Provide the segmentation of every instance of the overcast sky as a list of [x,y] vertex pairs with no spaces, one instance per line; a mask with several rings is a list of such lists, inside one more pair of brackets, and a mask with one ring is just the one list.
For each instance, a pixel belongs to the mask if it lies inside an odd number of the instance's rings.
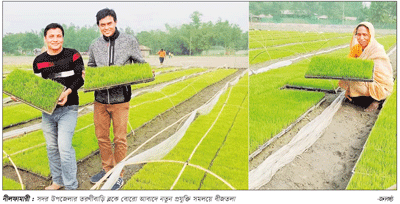
[[6,33],[16,33],[34,30],[39,31],[48,24],[54,22],[69,25],[72,23],[77,26],[92,25],[96,24],[96,13],[103,8],[107,7],[116,11],[117,15],[117,27],[125,28],[129,26],[137,33],[141,31],[146,31],[158,29],[165,30],[165,24],[167,23],[171,26],[177,26],[191,22],[190,16],[194,11],[198,11],[203,15],[201,18],[202,22],[206,22],[211,21],[215,23],[220,17],[223,21],[227,20],[232,24],[236,24],[244,31],[248,31],[248,2],[3,2],[3,35]]

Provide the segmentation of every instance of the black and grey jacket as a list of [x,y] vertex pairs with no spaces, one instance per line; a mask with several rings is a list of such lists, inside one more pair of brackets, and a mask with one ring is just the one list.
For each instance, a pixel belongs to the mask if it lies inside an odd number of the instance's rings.
[[[132,63],[146,63],[142,56],[140,50],[138,41],[132,36],[128,35],[124,33],[120,33],[117,28],[113,36],[107,37],[103,36],[97,39],[89,48],[89,59],[88,66],[93,67],[97,67],[115,65],[122,65]],[[122,103],[130,101],[131,97],[131,87],[125,85],[103,90],[95,91],[95,101],[105,104],[115,104]]]

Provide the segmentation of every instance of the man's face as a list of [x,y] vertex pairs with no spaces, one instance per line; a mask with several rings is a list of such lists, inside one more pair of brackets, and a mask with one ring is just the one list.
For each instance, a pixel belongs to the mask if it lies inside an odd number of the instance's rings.
[[117,22],[116,22],[112,16],[107,16],[99,21],[99,25],[98,25],[101,32],[104,36],[108,37],[112,36],[115,32]]
[[61,49],[64,41],[63,38],[62,32],[60,28],[53,28],[55,29],[50,29],[48,30],[44,39],[47,45],[48,49],[56,50]]
[[356,33],[358,43],[362,46],[363,50],[367,46],[370,40],[371,36],[369,33],[368,29],[366,27],[362,26],[360,26],[357,30],[357,35]]

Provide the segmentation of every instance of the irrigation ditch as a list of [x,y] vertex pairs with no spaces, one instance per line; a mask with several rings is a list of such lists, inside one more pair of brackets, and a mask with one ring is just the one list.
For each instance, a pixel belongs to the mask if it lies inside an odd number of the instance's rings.
[[[227,83],[235,77],[243,73],[247,69],[238,69],[238,71],[215,83],[205,88],[193,96],[187,99],[183,102],[164,112],[138,128],[134,129],[134,134],[128,134],[128,153],[134,150],[162,129],[169,126],[182,117],[196,109],[205,103]],[[78,162],[78,179],[79,185],[78,189],[82,190],[91,188],[93,184],[90,183],[89,178],[101,170],[101,160],[97,150],[90,155],[79,161]],[[23,181],[26,186],[26,189],[39,190],[50,184],[51,178],[42,176],[23,169],[19,169]],[[180,122],[171,128],[164,132],[141,148],[137,153],[138,154],[158,144],[162,141],[171,136],[179,126]],[[14,168],[8,164],[3,167],[3,176],[18,181],[17,175]],[[132,165],[125,167],[124,180],[128,179],[143,166],[141,165]],[[84,107],[84,112],[90,112],[90,105]],[[151,91],[150,86],[142,89],[149,89],[146,91]],[[154,85],[152,88],[156,87],[158,85]],[[39,119],[34,122],[38,123]],[[208,71],[200,73],[203,74]],[[159,84],[158,86],[163,86]]]
[[[311,121],[316,118],[338,97],[340,93],[332,93],[326,92],[325,97],[317,104],[299,118],[287,128],[263,145],[249,156],[249,171],[250,189],[271,190],[315,189],[345,190],[352,176],[352,171],[358,160],[363,149],[364,145],[379,114],[379,111],[371,112],[365,112],[364,107],[356,106],[347,102],[343,102],[322,135],[316,141],[313,145],[305,149],[303,153],[297,155],[293,160],[282,167],[268,180],[261,185],[252,185],[252,175],[270,156],[275,154],[291,142],[292,139]],[[252,65],[250,68],[254,74],[261,73],[269,70],[274,69],[292,64],[289,60],[298,61],[299,58],[293,57],[289,57],[284,59],[276,60],[262,64]],[[397,69],[396,52],[396,46],[390,48],[388,54],[393,68],[394,76],[396,76]],[[323,90],[318,90],[299,88],[305,91],[325,91]],[[276,170],[270,168],[265,168],[265,173]],[[299,57],[303,58],[310,55],[309,53]],[[286,87],[281,88],[293,88],[298,89],[298,87]],[[265,70],[265,66],[271,67]]]

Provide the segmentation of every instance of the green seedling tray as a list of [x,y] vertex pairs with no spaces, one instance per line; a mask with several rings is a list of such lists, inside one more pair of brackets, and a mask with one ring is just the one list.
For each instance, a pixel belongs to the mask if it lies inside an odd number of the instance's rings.
[[116,84],[105,86],[100,87],[96,88],[84,88],[84,92],[89,92],[97,90],[101,90],[108,89],[118,86],[125,85],[130,85],[143,83],[147,83],[155,80],[154,76],[153,78],[151,78],[140,80],[129,82],[127,82]]
[[[3,82],[3,93],[7,94],[7,95],[16,97],[19,101],[48,114],[52,114],[55,109],[57,105],[58,99],[63,91],[67,88],[56,82],[49,79],[44,79],[31,73],[24,71],[18,70],[14,70]],[[51,104],[51,108],[47,108],[42,105],[37,101],[29,101],[25,96],[29,94],[33,98],[39,98],[47,100]],[[45,94],[46,90],[40,89],[40,87],[50,87],[50,84],[53,92],[53,97],[49,96],[52,94]],[[34,82],[44,83],[44,86],[33,86],[38,84]],[[24,79],[18,80],[18,77],[24,77]],[[8,90],[8,87],[13,87],[12,90]]]
[[334,79],[356,81],[372,82],[373,80],[374,64],[372,60],[366,60],[350,58],[329,57],[323,56],[317,56],[312,58],[307,71],[304,78]]
[[85,92],[107,89],[123,85],[128,85],[151,82],[155,80],[154,75],[151,68],[149,64],[146,63],[142,64],[131,64],[119,66],[115,66],[94,67],[86,67],[86,73],[84,89]]

